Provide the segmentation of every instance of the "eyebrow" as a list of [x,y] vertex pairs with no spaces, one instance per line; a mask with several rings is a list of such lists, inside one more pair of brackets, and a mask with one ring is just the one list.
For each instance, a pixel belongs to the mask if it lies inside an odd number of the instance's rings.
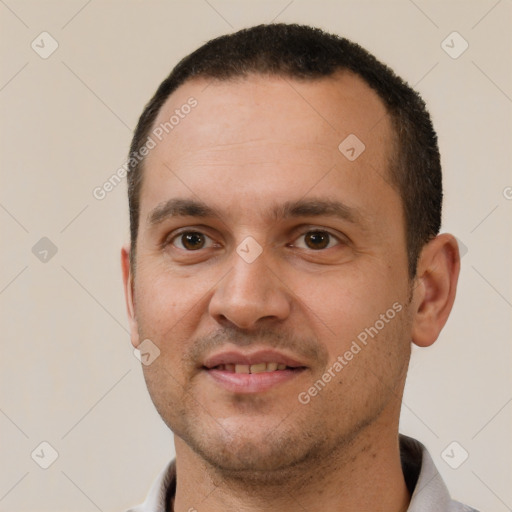
[[[361,222],[362,216],[358,210],[339,201],[320,199],[301,199],[294,201],[288,201],[280,205],[276,205],[269,210],[267,217],[272,221],[300,217],[316,217],[325,216],[338,218],[356,224]],[[147,221],[150,226],[155,226],[170,218],[181,217],[214,218],[222,219],[221,213],[216,209],[199,200],[178,198],[172,198],[155,207],[147,216]]]

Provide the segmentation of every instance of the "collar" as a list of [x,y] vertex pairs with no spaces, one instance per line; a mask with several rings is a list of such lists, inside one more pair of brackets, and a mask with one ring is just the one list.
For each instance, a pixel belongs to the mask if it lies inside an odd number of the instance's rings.
[[[412,496],[407,512],[477,512],[476,510],[451,499],[448,490],[431,457],[424,445],[412,438],[400,434],[399,438],[400,444],[400,454],[405,481]],[[169,503],[176,490],[176,470],[174,459],[160,473],[154,483],[144,503],[126,512],[167,512]]]

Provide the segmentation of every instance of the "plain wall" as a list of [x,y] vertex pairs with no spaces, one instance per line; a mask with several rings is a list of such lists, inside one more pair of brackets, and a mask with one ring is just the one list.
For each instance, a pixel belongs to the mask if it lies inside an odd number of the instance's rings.
[[[178,60],[212,37],[258,23],[274,21],[309,23],[355,40],[374,53],[419,90],[429,106],[438,134],[444,169],[445,201],[443,230],[454,233],[465,246],[457,300],[451,317],[438,342],[430,349],[414,349],[404,400],[400,431],[418,438],[428,447],[453,496],[484,511],[504,512],[512,508],[512,482],[511,289],[512,178],[511,173],[511,3],[507,1],[250,1],[24,1],[8,0],[0,3],[1,66],[0,71],[1,174],[0,203],[1,250],[0,271],[1,342],[0,375],[0,511],[120,511],[142,501],[154,477],[173,455],[172,436],[155,412],[129,340],[119,260],[121,245],[128,240],[126,184],[122,182],[102,200],[95,199],[93,190],[107,181],[126,160],[132,131],[145,103]],[[440,454],[454,440],[470,454],[458,469],[451,469]],[[30,455],[45,440],[60,454],[47,470],[40,468]],[[455,30],[470,44],[467,50],[455,60],[440,45]],[[60,46],[45,60],[30,45],[46,30]]]

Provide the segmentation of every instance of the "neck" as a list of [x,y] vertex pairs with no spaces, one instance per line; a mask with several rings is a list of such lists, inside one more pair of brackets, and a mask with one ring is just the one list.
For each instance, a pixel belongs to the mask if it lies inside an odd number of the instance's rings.
[[243,478],[239,475],[229,474],[211,466],[188,447],[179,437],[175,436],[177,469],[177,488],[174,503],[174,512],[187,512],[197,510],[207,510],[211,512],[243,511],[248,512],[315,510],[345,511],[349,510],[368,511],[384,510],[388,512],[403,512],[407,510],[410,498],[405,482],[401,466],[397,429],[390,430],[389,426],[385,435],[380,428],[378,433],[371,425],[353,441],[314,463],[299,464],[286,470],[286,475],[281,469],[279,475],[266,475],[265,479]]

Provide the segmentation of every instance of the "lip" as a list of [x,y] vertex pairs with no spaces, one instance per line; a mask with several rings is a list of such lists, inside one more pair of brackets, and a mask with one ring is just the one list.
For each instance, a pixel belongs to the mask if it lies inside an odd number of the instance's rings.
[[[252,394],[265,392],[294,379],[301,375],[308,367],[290,356],[271,349],[257,350],[250,353],[245,353],[234,351],[227,351],[212,355],[205,360],[202,370],[218,385],[230,392],[238,394]],[[238,364],[249,365],[263,363],[273,362],[286,365],[287,369],[252,374],[236,373],[216,368],[220,365],[229,364]]]
[[215,369],[206,370],[207,375],[227,391],[238,394],[248,394],[261,393],[272,389],[296,378],[306,370],[303,368],[289,369],[253,374],[245,374],[229,372]]
[[291,357],[278,351],[270,349],[263,350],[258,350],[248,353],[233,351],[220,352],[209,357],[204,361],[203,367],[210,370],[217,366],[224,364],[237,364],[250,365],[265,362],[275,362],[279,364],[283,364],[291,368],[295,368],[306,367],[306,365]]

